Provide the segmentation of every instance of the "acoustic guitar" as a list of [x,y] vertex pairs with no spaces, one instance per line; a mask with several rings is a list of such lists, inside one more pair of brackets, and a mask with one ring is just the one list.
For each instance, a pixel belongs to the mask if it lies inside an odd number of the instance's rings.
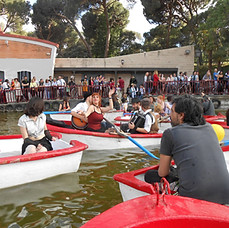
[[77,129],[82,130],[86,128],[88,124],[88,123],[84,121],[79,118],[72,116],[71,122],[73,127]]

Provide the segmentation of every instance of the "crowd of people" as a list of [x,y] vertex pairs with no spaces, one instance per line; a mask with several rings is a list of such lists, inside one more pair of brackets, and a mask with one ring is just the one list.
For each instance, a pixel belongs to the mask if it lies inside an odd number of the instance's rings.
[[85,92],[98,92],[103,97],[108,97],[109,89],[114,87],[116,90],[117,98],[120,104],[122,99],[129,100],[136,97],[140,99],[149,94],[156,95],[162,94],[165,95],[171,94],[176,95],[185,93],[188,94],[196,94],[200,95],[202,91],[206,94],[221,94],[228,93],[228,80],[229,82],[228,74],[217,70],[219,69],[214,69],[213,75],[209,69],[201,79],[198,71],[194,71],[193,74],[188,76],[186,72],[182,72],[170,74],[166,77],[161,73],[156,70],[153,72],[146,72],[142,79],[140,84],[134,75],[131,76],[126,86],[124,79],[120,76],[116,83],[113,77],[108,80],[104,75],[99,75],[95,77],[89,77],[86,75],[77,83],[72,75],[67,83],[62,76],[55,77],[49,76],[46,80],[41,79],[38,81],[35,76],[30,80],[26,75],[20,82],[18,78],[14,78],[11,82],[7,79],[3,82],[0,81],[0,103],[12,103],[16,102],[27,101],[32,97],[37,96],[43,99],[48,100],[62,99],[66,96],[73,99],[82,98]]
[[[167,116],[171,118],[171,128],[166,129],[163,133],[160,149],[160,155],[159,170],[149,170],[145,175],[145,181],[149,183],[160,182],[161,177],[165,177],[169,182],[179,181],[178,194],[182,196],[205,200],[221,204],[229,204],[228,194],[229,190],[229,181],[228,183],[229,176],[223,154],[219,144],[217,136],[210,124],[206,122],[203,116],[204,112],[203,104],[195,97],[186,94],[175,97],[168,96],[166,102],[163,95],[159,95],[156,99],[151,96],[143,97],[141,100],[136,97],[131,100],[132,104],[132,114],[129,122],[119,128],[125,132],[135,134],[140,134],[157,133],[159,129],[158,122],[162,117]],[[24,141],[22,148],[22,154],[27,154],[47,151],[52,149],[50,141],[57,140],[49,134],[46,124],[46,118],[43,113],[44,107],[44,100],[38,97],[33,97],[28,103],[24,114],[20,118],[18,122]],[[100,94],[96,92],[92,93],[88,91],[84,93],[84,101],[76,105],[71,111],[72,116],[86,122],[85,130],[96,132],[107,132],[111,126],[105,123],[103,114],[113,109],[113,101],[112,97],[115,93],[114,87],[108,91],[109,105],[105,107],[101,107],[101,98]],[[175,168],[170,165],[173,158],[177,167]],[[203,92],[203,101],[208,99]]]
[[66,92],[66,88],[67,84],[64,79],[60,75],[57,80],[55,77],[49,76],[49,78],[44,80],[40,78],[39,82],[35,77],[33,77],[30,82],[29,77],[25,76],[24,77],[20,83],[18,78],[14,78],[11,82],[7,79],[2,83],[1,81],[0,84],[0,103],[6,103],[19,102],[28,101],[30,98],[35,96],[40,98],[49,100],[50,99],[55,99],[59,98],[62,99]]

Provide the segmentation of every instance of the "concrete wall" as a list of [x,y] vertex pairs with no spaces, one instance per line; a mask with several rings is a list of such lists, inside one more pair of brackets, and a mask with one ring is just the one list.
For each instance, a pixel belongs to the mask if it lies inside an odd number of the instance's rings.
[[79,69],[81,68],[86,69],[95,68],[106,69],[116,69],[120,71],[128,69],[142,69],[142,70],[151,68],[152,70],[157,69],[161,69],[172,68],[176,68],[180,71],[186,71],[188,75],[191,75],[194,69],[194,46],[190,45],[192,46],[188,46],[176,48],[172,48],[163,50],[147,52],[116,57],[108,58],[57,58],[55,64],[55,68],[75,69]]

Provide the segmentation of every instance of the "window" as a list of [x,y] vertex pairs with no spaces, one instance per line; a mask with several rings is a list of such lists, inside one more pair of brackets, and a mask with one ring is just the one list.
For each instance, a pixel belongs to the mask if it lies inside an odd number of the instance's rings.
[[29,83],[31,80],[31,72],[25,71],[19,71],[21,72],[17,72],[19,81],[20,83],[24,78],[26,75],[28,78]]
[[4,82],[5,78],[4,75],[4,71],[0,71],[0,81]]

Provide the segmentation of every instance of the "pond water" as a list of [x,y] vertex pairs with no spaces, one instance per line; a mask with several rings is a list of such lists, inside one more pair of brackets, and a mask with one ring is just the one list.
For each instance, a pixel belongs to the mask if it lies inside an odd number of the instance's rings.
[[[133,149],[125,149],[116,151],[112,150],[102,151],[84,151],[81,164],[77,173],[72,173],[59,176],[41,181],[0,190],[0,227],[9,227],[13,228],[20,227],[46,227],[50,228],[63,227],[67,228],[74,227],[79,227],[95,216],[117,204],[122,202],[122,199],[117,182],[113,180],[113,175],[115,174],[129,171],[149,166],[158,163],[138,148]],[[15,134],[20,134],[19,128],[17,122],[22,113],[1,113],[0,118],[0,135]],[[154,155],[158,156],[158,151],[155,147]]]

